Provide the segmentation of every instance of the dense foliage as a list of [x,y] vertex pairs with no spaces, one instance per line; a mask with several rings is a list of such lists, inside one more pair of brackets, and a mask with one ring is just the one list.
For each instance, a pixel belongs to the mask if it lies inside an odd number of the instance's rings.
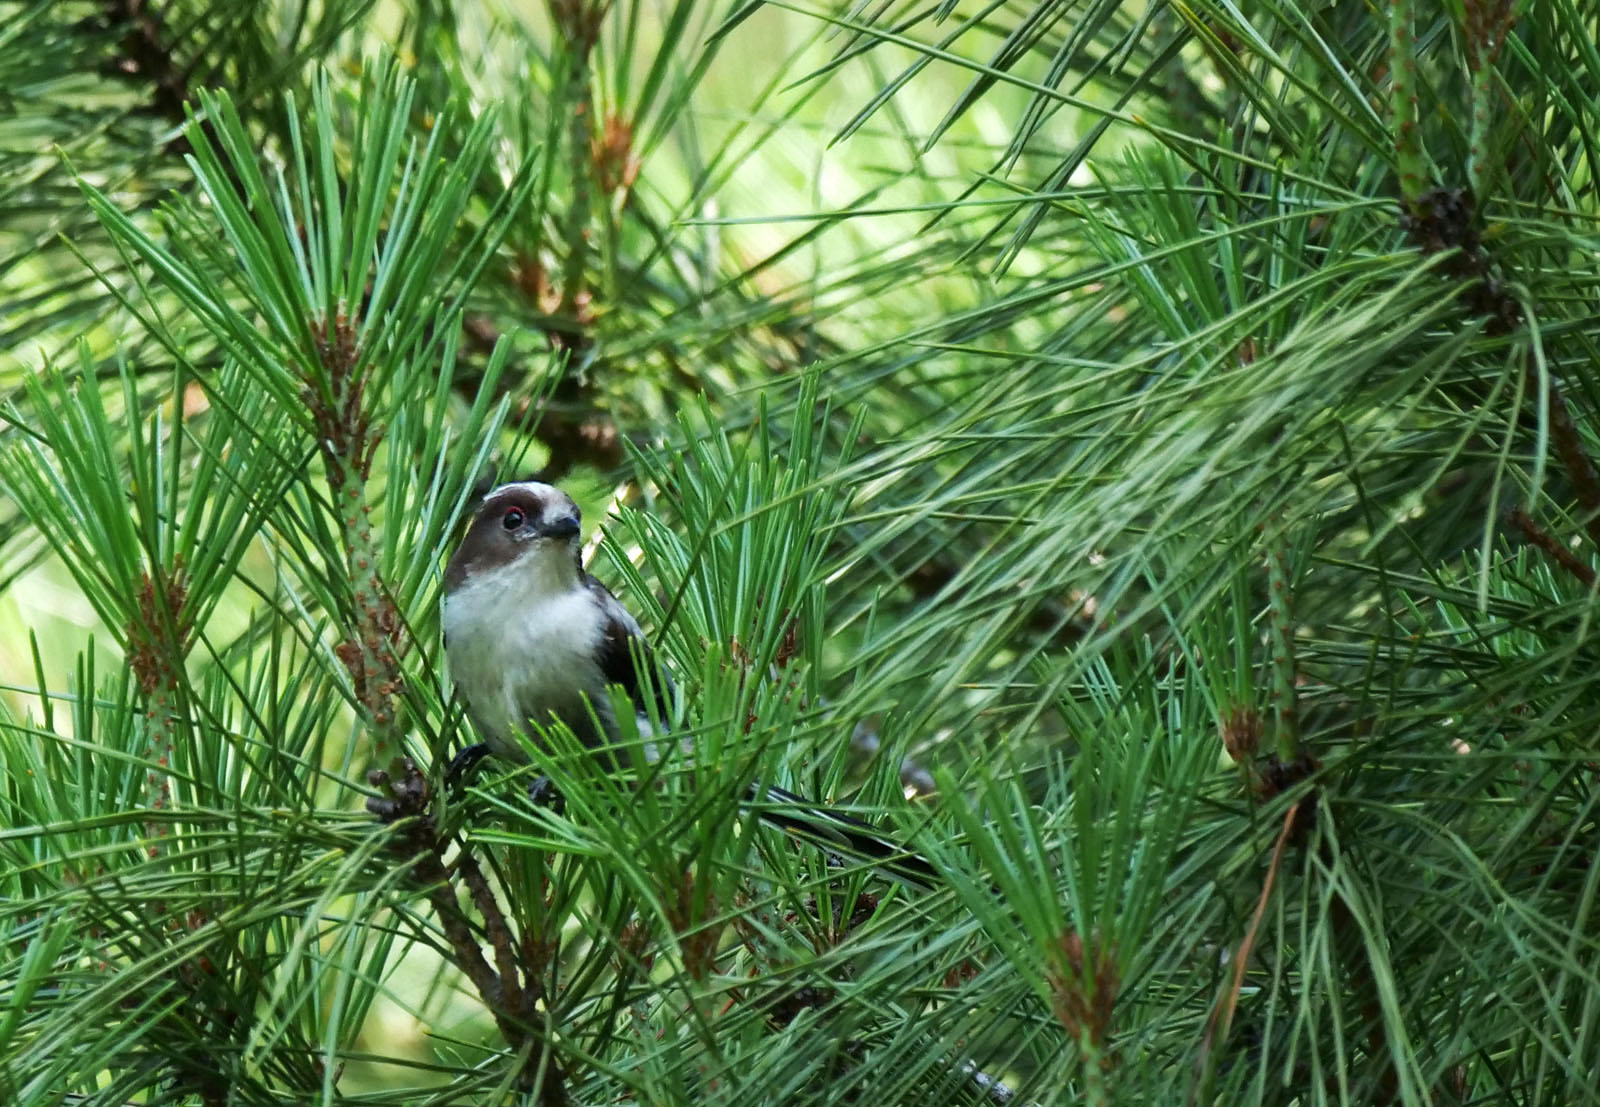
[[[826,8],[713,0],[32,2],[0,3],[0,383],[0,624],[0,1102],[38,1104],[1594,1103],[1600,1057],[1597,581],[1600,375],[1600,11],[1579,0],[1361,4],[884,3]],[[630,734],[610,776],[567,733],[538,734],[565,812],[527,802],[528,766],[447,783],[443,766],[472,737],[441,666],[439,570],[477,491],[529,472],[563,483],[588,509],[595,571],[634,609],[675,678],[674,745]],[[835,801],[903,837],[938,870],[928,889],[762,827],[741,794],[762,780]]]

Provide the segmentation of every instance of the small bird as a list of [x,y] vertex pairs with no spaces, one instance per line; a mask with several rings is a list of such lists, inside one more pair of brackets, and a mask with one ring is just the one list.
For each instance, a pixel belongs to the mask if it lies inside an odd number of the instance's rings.
[[[452,680],[483,743],[461,750],[449,769],[456,776],[489,754],[523,761],[525,752],[514,736],[531,722],[566,724],[586,745],[601,746],[620,736],[607,686],[618,685],[636,707],[644,730],[650,724],[646,690],[656,701],[656,718],[665,718],[673,685],[655,662],[636,620],[606,587],[582,567],[579,508],[570,497],[552,485],[529,481],[501,485],[487,495],[446,569],[443,614],[446,653]],[[882,866],[894,876],[926,887],[934,884],[934,867],[862,821],[773,786],[752,786],[748,799],[760,803],[759,816],[791,833]],[[529,791],[542,803],[556,799],[543,777]]]

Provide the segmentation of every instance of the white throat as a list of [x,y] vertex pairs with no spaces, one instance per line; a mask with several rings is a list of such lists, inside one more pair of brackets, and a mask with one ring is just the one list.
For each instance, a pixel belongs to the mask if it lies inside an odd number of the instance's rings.
[[541,599],[552,598],[583,587],[575,557],[570,547],[564,546],[558,547],[535,540],[537,544],[532,545],[514,561],[502,568],[514,582],[513,586],[521,589],[526,600],[536,602]]
[[547,720],[550,713],[561,715],[577,730],[587,714],[580,693],[599,700],[604,686],[592,660],[604,631],[601,609],[579,575],[568,549],[530,550],[512,563],[472,571],[445,599],[442,615],[451,674],[484,740],[500,755],[521,754],[510,733],[532,718]]

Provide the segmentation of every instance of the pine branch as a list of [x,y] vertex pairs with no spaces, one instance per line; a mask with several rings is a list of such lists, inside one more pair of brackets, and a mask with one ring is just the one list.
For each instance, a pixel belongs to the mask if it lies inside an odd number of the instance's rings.
[[[394,848],[398,857],[413,866],[419,889],[424,891],[449,940],[455,963],[472,983],[516,1060],[514,1072],[519,1087],[537,1092],[542,1107],[560,1107],[568,1102],[566,1078],[552,1042],[537,1031],[536,1004],[540,1001],[530,973],[526,988],[520,979],[516,948],[505,918],[476,863],[463,843],[447,843],[436,831],[428,782],[410,758],[401,758],[394,767],[399,776],[378,769],[369,774],[369,782],[383,794],[368,800],[367,808],[385,824],[396,828]],[[452,846],[457,852],[456,866],[484,920],[499,972],[486,962],[471,925],[459,905],[445,857]]]

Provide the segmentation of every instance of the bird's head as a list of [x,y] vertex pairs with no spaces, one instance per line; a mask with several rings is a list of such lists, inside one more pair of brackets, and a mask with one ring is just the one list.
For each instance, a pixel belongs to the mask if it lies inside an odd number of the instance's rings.
[[451,592],[477,574],[505,569],[535,590],[561,591],[571,587],[581,573],[580,512],[572,498],[553,486],[532,481],[504,484],[485,496],[462,542],[446,568],[446,589]]

